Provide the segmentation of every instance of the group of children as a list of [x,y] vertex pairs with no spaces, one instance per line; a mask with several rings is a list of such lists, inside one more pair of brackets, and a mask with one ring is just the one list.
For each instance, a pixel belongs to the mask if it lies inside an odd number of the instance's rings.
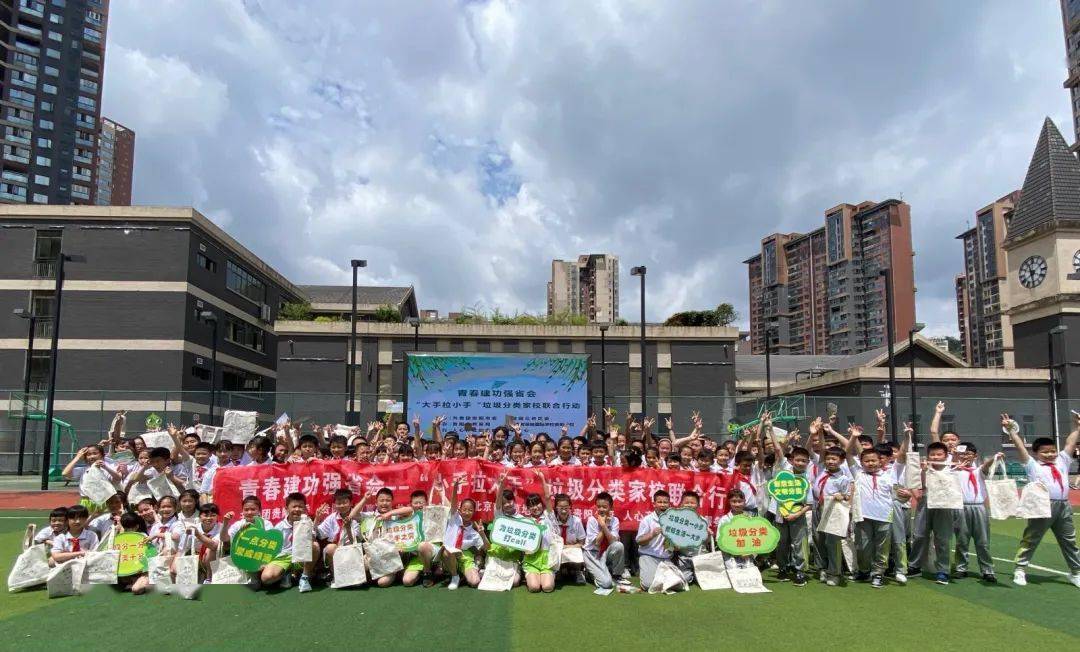
[[[533,520],[541,527],[539,550],[528,555],[492,542],[486,525],[477,520],[476,501],[459,497],[461,486],[451,486],[446,530],[403,554],[401,571],[371,581],[374,586],[433,584],[445,580],[449,589],[458,589],[461,579],[474,588],[482,582],[483,559],[493,558],[514,569],[514,585],[523,581],[531,592],[553,591],[557,578],[606,590],[629,585],[632,571],[648,589],[661,562],[670,561],[692,582],[694,557],[710,548],[713,535],[697,550],[675,550],[663,535],[659,516],[673,505],[665,490],[652,495],[654,510],[641,519],[636,532],[622,532],[611,494],[599,493],[587,521],[572,513],[570,496],[551,493],[542,468],[567,464],[691,469],[702,473],[731,473],[726,514],[713,526],[718,528],[738,514],[764,515],[780,530],[780,544],[772,554],[728,561],[777,569],[776,578],[804,587],[812,567],[829,587],[851,579],[882,587],[888,577],[902,585],[930,564],[939,585],[968,574],[969,547],[973,542],[979,573],[985,582],[997,581],[989,546],[986,476],[995,457],[980,462],[975,446],[952,433],[937,434],[944,405],[938,403],[917,481],[912,484],[907,458],[912,434],[909,427],[899,445],[886,441],[884,413],[879,412],[877,442],[854,425],[841,435],[828,420],[813,420],[805,447],[796,431],[779,438],[768,416],[740,440],[716,444],[700,435],[700,418],[688,437],[653,438],[651,419],[598,437],[593,418],[578,439],[535,437],[527,449],[518,426],[474,437],[438,434],[441,420],[434,422],[435,440],[424,441],[416,419],[414,432],[401,423],[386,437],[378,424],[370,424],[367,436],[339,434],[328,428],[301,434],[285,426],[271,436],[256,436],[245,446],[202,442],[197,429],[169,429],[174,446],[149,448],[138,438],[121,438],[122,416],[117,419],[108,440],[81,450],[63,472],[73,480],[95,466],[117,491],[100,505],[87,497],[77,506],[54,509],[37,539],[51,544],[51,563],[60,563],[95,549],[112,532],[144,532],[165,555],[197,554],[202,580],[212,582],[213,561],[225,559],[238,532],[254,525],[281,530],[284,542],[279,554],[253,577],[255,586],[297,585],[301,592],[311,591],[313,579],[330,579],[335,552],[343,545],[377,538],[380,523],[409,517],[429,506],[425,491],[414,491],[407,506],[394,507],[394,494],[387,488],[358,497],[343,488],[311,515],[304,494],[287,495],[285,517],[277,524],[263,524],[258,497],[244,497],[240,514],[221,513],[212,497],[213,475],[226,466],[346,458],[376,463],[394,447],[398,460],[478,457],[534,470],[544,491],[527,495],[521,507],[501,476],[496,491],[496,514]],[[1068,497],[1068,468],[1080,437],[1080,416],[1060,452],[1052,439],[1035,438],[1029,451],[1007,414],[1002,423],[1013,440],[1029,481],[1046,485],[1052,506],[1050,519],[1029,519],[1016,560],[1013,583],[1023,587],[1033,551],[1048,530],[1054,533],[1070,571],[1070,581],[1080,588],[1080,560]],[[963,494],[962,510],[927,507],[926,477],[936,473],[958,474]],[[765,491],[769,478],[783,470],[806,480],[810,488],[801,504],[783,511]],[[293,562],[293,533],[300,519],[313,520],[310,560]],[[838,509],[852,514],[847,531],[819,527]],[[146,591],[150,581],[144,573],[124,580],[134,594]],[[176,490],[157,501],[146,484],[166,482]],[[687,490],[677,506],[697,510],[701,497]]]

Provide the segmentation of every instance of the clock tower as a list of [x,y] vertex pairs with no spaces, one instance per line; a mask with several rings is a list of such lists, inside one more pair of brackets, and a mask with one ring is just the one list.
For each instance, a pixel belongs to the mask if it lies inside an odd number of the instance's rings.
[[1063,398],[1068,396],[1067,386],[1071,385],[1080,391],[1080,368],[1067,364],[1066,354],[1080,355],[1080,164],[1054,124],[1048,117],[1044,123],[1033,154],[1016,208],[1007,228],[1007,236],[1002,245],[1008,260],[1008,279],[1006,296],[1001,297],[1002,310],[1009,315],[1012,326],[1016,366],[1023,368],[1047,368],[1050,347],[1054,349],[1053,365],[1059,370]]

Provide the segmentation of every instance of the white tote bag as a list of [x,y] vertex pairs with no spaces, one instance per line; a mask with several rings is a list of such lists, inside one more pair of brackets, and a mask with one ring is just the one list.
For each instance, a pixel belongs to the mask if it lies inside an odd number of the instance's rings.
[[157,476],[147,481],[147,486],[151,492],[154,498],[160,501],[163,497],[167,496],[178,497],[180,492],[164,473]]
[[309,517],[305,515],[294,525],[292,547],[292,560],[297,563],[314,562],[312,546],[314,536],[314,526],[312,521]]
[[333,557],[333,577],[331,588],[338,589],[361,585],[367,581],[364,553],[362,545],[357,542],[346,545],[340,545],[335,551]]
[[744,566],[737,566],[726,569],[733,589],[738,593],[767,593],[772,592],[764,586],[760,572],[757,567],[752,564],[748,564]]
[[103,504],[110,498],[117,493],[116,489],[107,473],[103,470],[95,466],[91,465],[84,470],[79,487],[80,493],[91,501],[96,504]]
[[37,528],[33,523],[27,526],[22,545],[22,551],[16,559],[6,582],[10,593],[46,583],[51,570],[48,564],[48,558],[49,550],[47,544],[33,544]]
[[584,564],[584,560],[583,549],[579,546],[566,547],[564,544],[561,555],[561,564]]
[[723,590],[733,588],[728,575],[724,556],[721,551],[696,555],[692,559],[695,578],[702,590]]
[[[1005,465],[998,459],[992,467],[990,473],[990,478],[985,481],[988,497],[990,518],[997,520],[1003,520],[1015,516],[1019,507],[1019,497],[1015,480],[1008,478],[1005,472]],[[1002,478],[995,476],[1000,469]]]
[[1049,491],[1042,482],[1029,482],[1022,490],[1016,514],[1017,517],[1027,519],[1035,519],[1050,518],[1051,514]]
[[853,483],[852,492],[852,497],[848,505],[849,511],[849,523],[852,524],[860,522],[863,520],[861,509],[861,500],[857,483]]
[[660,562],[657,567],[652,582],[648,588],[648,594],[671,593],[688,590],[689,588],[681,572],[677,566],[671,562],[666,560]]
[[119,561],[119,551],[112,549],[112,546],[116,531],[116,527],[114,525],[96,550],[87,552],[84,557],[85,567],[85,575],[82,581],[83,584],[117,584],[117,572]]
[[927,467],[925,476],[926,492],[926,508],[931,509],[963,509],[963,494],[958,474],[950,470],[937,470]]
[[147,559],[147,571],[149,583],[155,587],[158,591],[167,594],[171,592],[171,588],[174,583],[171,570],[171,564],[174,557],[172,554],[159,554]]
[[477,587],[478,590],[498,592],[512,590],[518,573],[515,562],[488,555],[481,581]]
[[910,451],[906,454],[906,462],[905,462],[903,483],[905,488],[910,489],[922,489],[921,460],[920,454],[916,452]]
[[226,410],[223,417],[223,431],[221,437],[235,445],[237,444],[246,445],[255,435],[257,427],[257,413],[252,411]]
[[211,562],[211,583],[217,585],[239,585],[248,584],[250,581],[249,575],[235,566],[230,559],[224,558]]
[[199,558],[195,553],[195,544],[196,538],[188,535],[189,544],[186,551],[182,551],[175,559],[173,566],[175,572],[174,591],[185,599],[195,599],[200,586],[199,577]]
[[399,551],[392,541],[385,539],[376,539],[364,545],[370,578],[375,579],[402,571],[404,567]]
[[442,505],[429,505],[423,508],[422,516],[423,534],[424,541],[433,542],[442,542],[449,518],[450,512],[449,507]]
[[76,557],[54,567],[50,572],[46,580],[46,584],[49,598],[72,596],[81,594],[83,587],[81,581],[85,572],[85,560],[81,557]]
[[817,527],[817,531],[843,538],[848,536],[850,516],[850,506],[844,501],[831,496],[826,498],[826,503]]

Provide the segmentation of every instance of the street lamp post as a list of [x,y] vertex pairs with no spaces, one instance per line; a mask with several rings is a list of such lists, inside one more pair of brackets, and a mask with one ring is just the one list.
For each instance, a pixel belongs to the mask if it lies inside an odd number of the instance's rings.
[[606,416],[604,416],[606,412],[606,333],[610,326],[610,323],[602,323],[598,325],[601,336],[601,425],[601,431],[604,431],[606,427]]
[[766,402],[771,401],[771,340],[774,329],[770,328],[766,328],[764,332],[765,340],[765,360],[766,382]]
[[352,308],[350,316],[351,332],[350,336],[349,357],[345,366],[346,372],[346,389],[348,396],[347,423],[355,426],[355,374],[353,369],[356,357],[356,322],[357,300],[357,283],[358,269],[367,266],[367,260],[353,259],[350,262],[352,270]]
[[894,350],[895,335],[894,330],[894,317],[893,294],[891,269],[885,268],[878,272],[884,279],[885,286],[886,320],[885,326],[888,351],[889,383],[889,399],[891,434],[891,440],[896,443],[898,430],[897,397]]
[[31,367],[36,323],[36,316],[32,311],[20,308],[13,311],[17,317],[28,320],[29,324],[28,333],[28,340],[24,376],[23,411],[21,419],[18,457],[17,466],[17,475],[21,476],[24,471],[24,463],[27,423],[28,399],[30,388]]
[[[401,393],[403,405],[403,417],[407,418],[408,412],[404,408],[404,403],[407,393],[407,376],[408,372],[406,352],[402,353],[402,366]],[[419,349],[419,334],[420,320],[416,317],[409,317],[407,323],[414,328],[413,349],[414,352]]]
[[1055,441],[1055,445],[1059,445],[1060,434],[1057,401],[1057,389],[1056,366],[1054,362],[1054,335],[1063,335],[1067,330],[1067,325],[1059,325],[1048,330],[1048,359],[1049,387],[1050,415],[1052,422],[1052,433]]
[[646,266],[637,266],[631,268],[631,276],[640,276],[640,333],[641,399],[641,415],[643,420],[647,412],[646,405],[646,385],[647,381],[646,374],[646,338],[645,303],[645,286]]
[[419,351],[419,330],[421,322],[419,318],[415,317],[410,317],[408,320],[409,325],[414,329],[413,348],[414,351]]
[[211,311],[205,310],[200,312],[199,317],[206,323],[210,323],[212,327],[211,368],[210,373],[211,377],[210,388],[209,415],[209,425],[213,427],[215,423],[216,399],[216,360],[218,340],[218,320],[216,314]]
[[50,347],[50,371],[46,409],[44,443],[41,467],[41,490],[48,490],[50,467],[49,459],[52,451],[52,439],[54,416],[54,403],[56,384],[58,349],[58,338],[60,327],[62,289],[64,280],[65,262],[85,262],[85,257],[80,255],[70,255],[60,252],[57,258],[53,311],[53,326]]
[[922,323],[916,322],[909,331],[909,345],[908,350],[909,362],[910,401],[912,426],[914,430],[913,437],[918,430],[916,403],[915,359],[914,350],[914,336],[926,326]]

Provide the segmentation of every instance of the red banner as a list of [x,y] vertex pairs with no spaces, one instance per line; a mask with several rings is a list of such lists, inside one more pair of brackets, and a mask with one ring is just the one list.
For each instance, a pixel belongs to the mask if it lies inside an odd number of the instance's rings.
[[255,465],[220,468],[215,474],[213,495],[223,514],[230,511],[240,516],[242,498],[253,495],[260,499],[264,518],[276,522],[284,517],[284,498],[291,492],[301,492],[308,498],[308,509],[312,514],[321,504],[331,504],[334,492],[342,488],[351,489],[357,501],[367,491],[389,488],[393,491],[395,506],[408,504],[411,491],[420,490],[429,492],[437,480],[449,487],[462,478],[469,483],[458,497],[475,499],[479,519],[493,519],[496,486],[501,473],[509,471],[504,487],[514,489],[520,505],[528,493],[541,493],[541,483],[535,472],[541,471],[551,485],[553,494],[565,493],[571,497],[573,513],[584,520],[593,513],[595,496],[604,490],[613,496],[615,515],[619,518],[622,530],[636,530],[640,519],[652,509],[652,494],[661,489],[668,491],[675,507],[686,491],[695,491],[701,496],[699,513],[712,524],[727,511],[727,493],[732,483],[731,474],[609,467],[556,466],[536,469],[508,468],[500,464],[473,460],[418,462],[383,465],[362,464],[347,460],[315,460],[305,463]]

